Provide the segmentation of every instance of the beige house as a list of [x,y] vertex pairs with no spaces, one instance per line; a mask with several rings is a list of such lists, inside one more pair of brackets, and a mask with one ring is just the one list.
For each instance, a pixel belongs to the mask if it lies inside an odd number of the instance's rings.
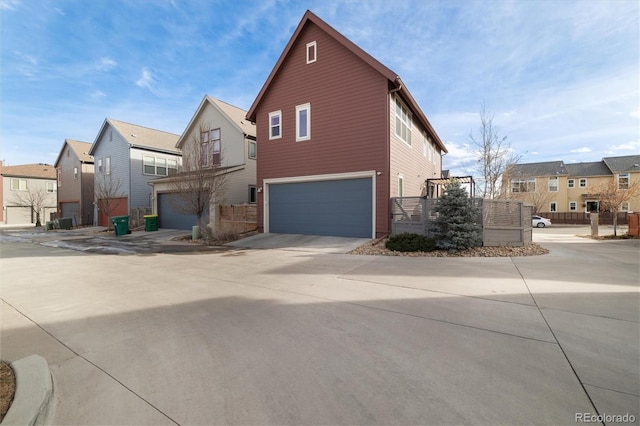
[[[209,208],[202,216],[213,230],[218,220],[216,216],[218,206],[222,204],[255,204],[257,196],[256,181],[256,167],[257,149],[255,125],[245,118],[246,111],[217,99],[205,95],[193,116],[175,146],[183,156],[183,163],[190,157],[197,155],[205,172],[209,167],[213,174],[225,174],[225,184],[220,194],[209,200]],[[180,185],[175,182],[184,179],[179,170],[178,176],[158,179],[149,182],[153,187],[152,201],[153,213],[158,214],[159,228],[190,229],[198,222],[196,216],[179,207],[184,203],[178,194]]]
[[[552,212],[564,213],[568,212],[585,213],[602,211],[601,202],[597,194],[599,188],[613,180],[619,189],[624,189],[633,182],[640,180],[640,154],[631,156],[607,157],[598,162],[593,162],[566,164],[562,161],[517,164],[509,168],[502,179],[508,197],[524,200],[534,205],[534,212],[541,214]],[[621,211],[640,211],[640,197],[635,197],[621,206]]]
[[31,164],[11,166],[3,166],[0,161],[0,174],[2,178],[1,202],[3,225],[28,225],[37,223],[38,218],[42,224],[56,216],[56,194],[57,190],[56,173],[54,166],[47,164]]
[[92,225],[94,221],[94,158],[88,154],[91,147],[91,143],[69,139],[65,139],[57,159],[54,165],[57,172],[57,205],[59,218],[71,218],[74,225]]

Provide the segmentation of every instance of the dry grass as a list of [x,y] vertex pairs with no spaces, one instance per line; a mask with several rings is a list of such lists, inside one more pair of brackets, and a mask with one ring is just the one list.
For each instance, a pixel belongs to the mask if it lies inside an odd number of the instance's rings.
[[4,418],[13,400],[15,392],[15,378],[12,368],[5,362],[0,360],[0,422]]

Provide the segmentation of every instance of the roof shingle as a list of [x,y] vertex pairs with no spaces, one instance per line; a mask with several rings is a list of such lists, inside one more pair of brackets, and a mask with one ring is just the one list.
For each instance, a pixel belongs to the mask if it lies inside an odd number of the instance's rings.
[[4,166],[2,168],[2,176],[35,178],[44,179],[51,179],[55,180],[57,178],[55,166],[47,164],[24,164],[26,165]]

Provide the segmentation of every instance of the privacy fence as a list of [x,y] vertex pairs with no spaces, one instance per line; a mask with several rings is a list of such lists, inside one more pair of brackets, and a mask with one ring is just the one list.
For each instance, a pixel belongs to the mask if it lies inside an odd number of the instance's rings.
[[[531,219],[533,207],[521,201],[513,200],[491,200],[471,197],[468,201],[477,207],[479,211],[477,222],[482,225],[484,246],[521,246],[530,244],[532,239]],[[439,199],[416,197],[393,197],[391,201],[392,226],[391,235],[407,232],[433,237],[435,232],[437,214],[436,207]]]
[[[590,225],[590,214],[585,212],[544,212],[539,214],[539,215],[551,220],[552,224],[569,224]],[[614,214],[610,212],[599,212],[599,225],[613,225]],[[628,218],[629,214],[626,212],[618,212],[617,225],[624,225],[628,224]]]

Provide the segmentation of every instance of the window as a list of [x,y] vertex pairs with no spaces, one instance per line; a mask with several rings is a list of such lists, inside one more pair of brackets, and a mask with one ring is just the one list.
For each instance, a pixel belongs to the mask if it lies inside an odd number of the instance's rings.
[[98,160],[98,173],[103,173],[103,159],[101,158],[99,159]]
[[548,183],[548,191],[551,192],[557,192],[558,190],[558,177],[550,177]]
[[217,129],[211,130],[210,135],[210,142],[212,150],[212,165],[221,165],[221,132],[219,128]]
[[583,178],[579,179],[579,187],[582,188],[586,188],[587,186],[587,180],[586,178]]
[[577,211],[577,203],[572,201],[572,202],[569,203],[569,211]]
[[312,41],[314,42],[307,43],[306,46],[306,63],[309,64],[315,62],[317,59],[317,45],[316,41]]
[[167,168],[168,176],[175,176],[177,173],[177,160],[175,159],[167,159]]
[[398,197],[403,197],[404,193],[404,179],[402,175],[398,175]]
[[552,212],[556,212],[557,210],[557,203],[555,202],[551,202],[550,205],[550,210],[548,211]]
[[257,149],[257,145],[255,141],[249,141],[248,146],[248,157],[251,159],[256,159],[257,157],[256,153]]
[[568,188],[575,188],[575,179],[569,179],[568,178],[567,183]]
[[52,193],[56,191],[56,186],[54,182],[46,182],[46,192],[48,193]]
[[296,141],[302,141],[311,139],[310,132],[310,104],[305,104],[296,106]]
[[629,188],[629,174],[627,173],[622,173],[618,174],[618,189],[625,189],[625,190]]
[[515,193],[530,192],[535,192],[536,188],[536,182],[535,178],[530,178],[526,179],[511,179],[511,192]]
[[282,137],[282,115],[281,111],[277,111],[269,113],[269,139],[277,139]]
[[155,157],[151,156],[143,156],[143,174],[150,175],[154,175],[155,173]]
[[213,165],[219,165],[221,162],[221,133],[220,128],[210,130],[201,131],[201,163],[202,167],[209,167]]
[[396,135],[409,145],[411,145],[411,116],[407,109],[401,102],[397,97],[396,99],[396,127],[395,131]]
[[625,212],[629,211],[630,206],[629,203],[630,202],[623,202],[620,207],[620,211]]
[[58,167],[56,171],[57,177],[57,183],[58,187],[61,187],[62,185],[62,172],[61,167]]
[[248,197],[249,203],[254,204],[257,202],[257,193],[256,186],[254,185],[249,185],[249,192]]
[[78,172],[78,167],[74,167],[73,174],[74,172],[74,179],[77,180],[79,175]]
[[147,175],[168,176],[174,176],[177,172],[177,160],[173,159],[157,158],[153,156],[143,156],[143,174]]
[[27,181],[26,179],[12,178],[11,181],[11,190],[16,191],[27,191]]
[[111,173],[110,157],[105,157],[105,161],[104,165],[105,173],[106,175],[110,175]]

